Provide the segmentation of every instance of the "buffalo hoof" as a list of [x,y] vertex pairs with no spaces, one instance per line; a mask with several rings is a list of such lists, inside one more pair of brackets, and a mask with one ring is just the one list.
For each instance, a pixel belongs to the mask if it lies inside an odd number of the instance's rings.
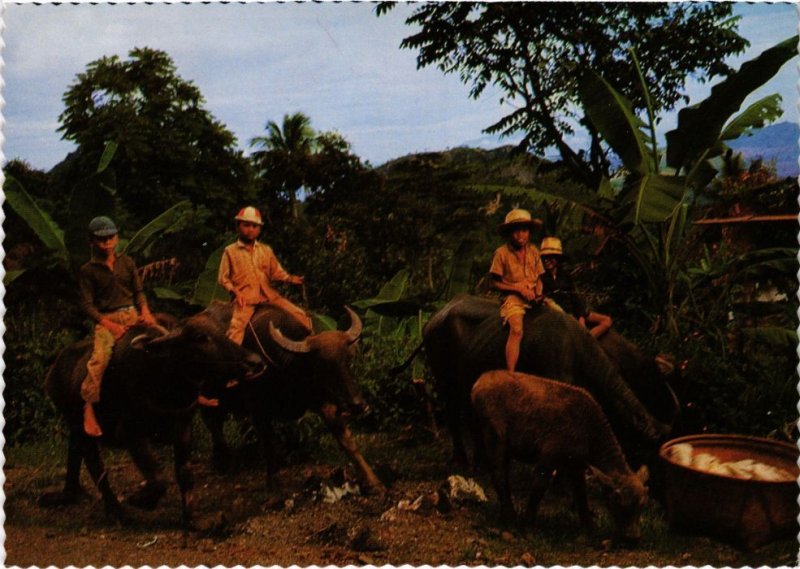
[[76,490],[69,491],[65,490],[57,492],[48,492],[39,497],[38,504],[42,507],[55,507],[73,505],[78,503],[84,499],[88,498],[88,494],[81,487]]
[[148,483],[138,490],[126,500],[129,504],[137,508],[148,511],[154,510],[160,500],[166,492],[166,486],[162,483]]

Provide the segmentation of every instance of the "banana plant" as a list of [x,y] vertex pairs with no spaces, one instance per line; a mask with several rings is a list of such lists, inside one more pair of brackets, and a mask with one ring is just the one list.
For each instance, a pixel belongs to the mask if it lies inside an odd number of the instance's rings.
[[[635,54],[631,52],[633,64],[639,73],[647,109],[647,123],[633,111],[633,105],[599,74],[589,70],[580,79],[581,96],[587,116],[612,150],[619,156],[626,171],[624,183],[610,212],[618,227],[624,230],[623,240],[640,265],[654,295],[667,308],[667,327],[673,332],[678,332],[674,317],[674,298],[680,260],[687,244],[685,237],[692,206],[719,171],[713,160],[723,154],[727,148],[725,143],[777,119],[782,114],[779,95],[770,95],[754,103],[738,115],[731,118],[751,92],[765,83],[790,59],[796,55],[797,35],[767,50],[714,87],[709,97],[700,103],[679,111],[679,127],[667,134],[666,164],[670,169],[661,169],[662,157],[659,153],[649,92]],[[597,193],[603,192],[609,182],[605,179]]]
[[[113,215],[115,190],[101,178],[94,180],[107,170],[117,150],[117,143],[107,142],[96,171],[92,176],[78,182],[73,189],[69,202],[69,214],[67,218],[71,220],[71,226],[65,229],[59,226],[35,201],[17,179],[7,175],[3,188],[7,202],[11,209],[25,221],[50,254],[41,259],[36,268],[48,271],[57,271],[60,275],[57,280],[61,282],[64,275],[69,282],[76,283],[79,268],[86,259],[87,243],[86,225],[91,217],[102,214]],[[134,256],[145,254],[160,235],[179,226],[191,207],[191,202],[183,201],[178,203],[139,229],[129,241],[120,241],[120,250]],[[20,269],[7,272],[4,278],[4,285],[9,286],[30,269]]]

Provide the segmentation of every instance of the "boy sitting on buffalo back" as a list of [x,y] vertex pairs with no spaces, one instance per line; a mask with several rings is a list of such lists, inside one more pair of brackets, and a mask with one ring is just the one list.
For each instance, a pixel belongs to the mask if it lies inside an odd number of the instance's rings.
[[562,244],[560,239],[556,237],[547,237],[542,240],[540,253],[545,270],[542,279],[545,295],[560,306],[567,313],[575,317],[595,338],[599,338],[609,330],[612,325],[612,319],[607,315],[595,312],[589,309],[576,289],[570,276],[561,266],[561,260],[563,256]]
[[253,315],[258,304],[267,303],[281,308],[297,320],[310,333],[312,329],[311,319],[305,311],[282,296],[272,286],[272,282],[284,282],[296,285],[302,285],[304,281],[303,277],[290,274],[281,266],[270,247],[257,241],[263,225],[260,212],[256,208],[249,206],[242,209],[235,218],[237,225],[238,238],[236,242],[226,247],[223,253],[218,274],[218,283],[233,296],[233,314],[227,335],[234,342],[242,344],[245,333],[245,328]]
[[504,296],[500,310],[500,316],[509,326],[509,334],[505,349],[506,364],[509,371],[514,371],[518,360],[523,332],[523,320],[526,310],[543,299],[541,277],[544,270],[538,250],[530,241],[531,230],[543,222],[532,218],[530,213],[523,209],[513,209],[507,215],[503,224],[499,225],[499,231],[508,242],[495,251],[490,270],[492,288],[501,292]]

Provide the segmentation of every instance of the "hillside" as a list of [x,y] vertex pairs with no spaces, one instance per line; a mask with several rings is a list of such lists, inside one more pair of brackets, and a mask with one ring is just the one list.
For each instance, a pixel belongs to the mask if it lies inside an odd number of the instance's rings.
[[800,166],[798,166],[798,139],[800,139],[800,126],[794,123],[786,122],[781,122],[756,131],[753,135],[730,141],[728,145],[735,150],[742,153],[746,159],[750,160],[762,157],[766,162],[775,161],[776,170],[779,177],[792,177],[800,175]]

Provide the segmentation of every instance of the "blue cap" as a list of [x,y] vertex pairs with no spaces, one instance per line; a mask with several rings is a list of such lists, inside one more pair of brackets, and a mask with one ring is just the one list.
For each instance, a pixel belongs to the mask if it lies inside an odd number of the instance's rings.
[[118,231],[113,221],[109,217],[103,216],[99,216],[92,219],[89,224],[89,233],[95,236],[104,237],[117,234]]

